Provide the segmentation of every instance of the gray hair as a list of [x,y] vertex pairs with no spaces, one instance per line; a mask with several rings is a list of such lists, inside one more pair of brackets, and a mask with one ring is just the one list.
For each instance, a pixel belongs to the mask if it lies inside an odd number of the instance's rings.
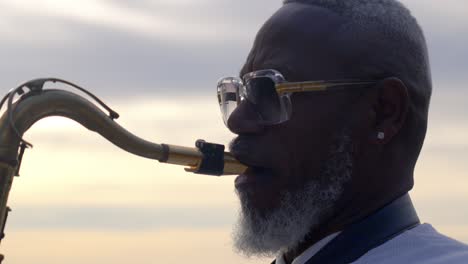
[[[312,5],[324,8],[339,15],[345,19],[346,23],[340,28],[340,32],[358,42],[362,50],[356,57],[356,68],[351,70],[374,78],[399,77],[407,86],[410,97],[410,106],[405,125],[400,136],[403,143],[415,146],[414,153],[409,153],[415,163],[423,143],[427,125],[427,117],[432,88],[429,60],[425,38],[422,30],[418,23],[411,13],[403,4],[396,0],[284,0],[284,4],[293,3],[299,3]],[[377,54],[368,52],[372,48],[378,48],[381,52]]]
[[281,203],[266,216],[261,214],[250,204],[252,199],[249,191],[236,190],[241,202],[241,209],[237,224],[235,227],[233,236],[235,249],[240,253],[249,256],[272,257],[276,254],[287,252],[297,247],[306,238],[307,234],[321,225],[331,216],[336,208],[336,204],[343,194],[346,185],[352,180],[353,166],[353,143],[346,126],[342,132],[335,135],[334,140],[330,147],[328,158],[324,164],[318,177],[309,179],[303,188],[294,191],[284,190],[280,193]]

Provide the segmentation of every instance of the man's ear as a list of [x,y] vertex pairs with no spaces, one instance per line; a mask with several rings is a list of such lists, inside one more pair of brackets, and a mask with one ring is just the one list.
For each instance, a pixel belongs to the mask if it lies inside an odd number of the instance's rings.
[[379,82],[377,86],[377,95],[373,106],[374,116],[375,117],[374,128],[370,130],[371,132],[370,138],[372,143],[377,144],[387,144],[401,129],[405,121],[409,106],[409,95],[407,87],[400,79],[393,77],[387,78]]

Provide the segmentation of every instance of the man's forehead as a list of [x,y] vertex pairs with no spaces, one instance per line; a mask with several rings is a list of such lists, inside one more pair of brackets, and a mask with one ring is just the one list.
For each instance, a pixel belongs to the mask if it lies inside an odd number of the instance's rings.
[[[336,43],[336,35],[345,21],[341,16],[327,9],[315,6],[296,3],[291,3],[283,6],[264,24],[257,34],[253,48],[241,72],[241,76],[248,72],[268,68],[274,68],[286,75],[287,71],[297,73],[312,63],[319,63],[326,64],[325,60],[329,59],[333,60],[332,56],[337,54],[336,49],[341,48],[342,43]],[[290,76],[293,78],[297,76]]]

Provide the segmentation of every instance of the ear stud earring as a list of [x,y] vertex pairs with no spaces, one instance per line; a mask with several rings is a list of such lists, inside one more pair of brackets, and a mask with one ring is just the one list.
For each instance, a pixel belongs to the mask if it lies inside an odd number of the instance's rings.
[[382,140],[385,138],[385,133],[383,132],[378,132],[377,135],[377,139]]

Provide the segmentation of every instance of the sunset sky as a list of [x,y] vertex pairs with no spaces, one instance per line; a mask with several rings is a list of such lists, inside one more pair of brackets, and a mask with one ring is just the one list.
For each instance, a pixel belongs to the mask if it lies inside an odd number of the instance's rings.
[[[197,138],[227,144],[233,136],[223,125],[215,96],[216,81],[223,76],[237,74],[244,61],[259,27],[281,4],[280,0],[235,1],[221,0],[137,0],[0,0],[0,92],[4,94],[19,83],[33,78],[53,76],[77,83],[93,92],[120,114],[118,123],[140,137],[154,142],[192,146]],[[182,167],[161,164],[126,153],[72,121],[61,118],[47,118],[37,123],[25,136],[35,147],[26,151],[20,177],[15,178],[8,205],[13,208],[6,227],[6,236],[0,248],[9,263],[16,264],[181,263],[270,263],[265,259],[244,259],[232,251],[230,234],[238,209],[233,183],[234,177],[213,177],[185,173]],[[404,0],[425,30],[431,59],[434,88],[427,139],[416,170],[416,185],[412,195],[422,221],[431,223],[442,232],[468,244],[468,110],[466,106],[468,73],[468,2],[464,0]]]

